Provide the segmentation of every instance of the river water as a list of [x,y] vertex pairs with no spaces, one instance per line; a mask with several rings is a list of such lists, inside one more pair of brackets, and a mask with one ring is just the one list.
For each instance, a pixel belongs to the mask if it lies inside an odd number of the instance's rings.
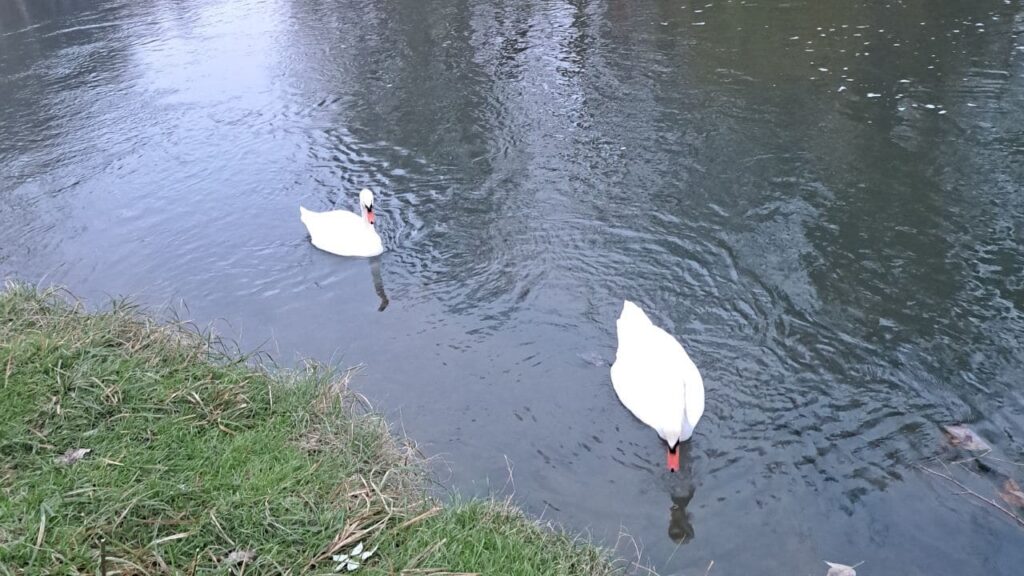
[[[462,494],[509,496],[526,509],[670,574],[739,574],[824,574],[823,560],[863,564],[860,574],[1019,574],[1024,561],[1024,532],[992,507],[966,498],[916,465],[963,456],[948,447],[940,425],[966,421],[995,448],[989,466],[950,470],[993,499],[1004,477],[1023,479],[1024,409],[1024,8],[1018,0],[927,1],[763,0],[514,2],[310,0],[0,0],[0,277],[66,285],[94,303],[120,293],[159,309],[167,305],[286,365],[305,357],[364,368],[354,385],[436,460],[441,482]],[[708,406],[679,475],[663,471],[663,444],[618,403],[607,375],[615,344],[614,322],[624,297],[636,300],[683,342],[704,375]],[[376,277],[368,261],[334,257],[311,248],[297,209],[352,208],[362,186],[377,190],[378,226],[387,244]]]

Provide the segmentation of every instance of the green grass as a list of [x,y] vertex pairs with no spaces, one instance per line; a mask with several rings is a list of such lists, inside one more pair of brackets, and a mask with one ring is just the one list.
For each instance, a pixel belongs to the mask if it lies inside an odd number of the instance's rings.
[[[106,574],[279,574],[334,573],[331,555],[361,542],[378,550],[355,574],[611,574],[617,571],[604,552],[556,530],[529,520],[509,505],[480,501],[443,505],[428,496],[422,463],[409,446],[393,437],[383,419],[360,410],[346,387],[347,375],[312,366],[299,372],[265,371],[242,359],[219,355],[210,341],[178,325],[154,323],[128,305],[115,303],[110,311],[88,314],[62,295],[11,284],[0,298],[0,574],[101,574],[101,546]],[[92,451],[71,465],[57,464],[56,457],[78,447]],[[246,562],[230,562],[231,553],[253,552]]]

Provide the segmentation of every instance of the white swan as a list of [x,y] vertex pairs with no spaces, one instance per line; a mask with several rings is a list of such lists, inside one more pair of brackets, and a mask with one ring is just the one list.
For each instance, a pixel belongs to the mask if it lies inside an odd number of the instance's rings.
[[383,245],[380,237],[374,228],[373,195],[369,189],[362,189],[359,196],[360,200],[361,217],[349,211],[339,210],[324,212],[314,212],[300,206],[300,217],[309,232],[313,246],[325,251],[342,256],[371,257],[383,253]]
[[679,469],[678,443],[689,439],[704,410],[704,388],[700,373],[679,342],[667,332],[653,324],[637,305],[625,300],[621,314],[617,321],[618,347],[615,361],[610,370],[613,387],[620,400],[638,419],[655,429],[668,444],[667,465],[672,472]]

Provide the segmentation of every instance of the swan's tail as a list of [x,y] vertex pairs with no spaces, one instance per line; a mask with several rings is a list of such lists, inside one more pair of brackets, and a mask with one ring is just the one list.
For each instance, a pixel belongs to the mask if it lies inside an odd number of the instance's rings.
[[314,213],[300,205],[300,220],[305,223],[307,222],[307,218]]
[[631,301],[625,300],[624,302],[622,311],[618,320],[618,323],[627,325],[636,323],[639,324],[650,324],[651,322],[642,309]]

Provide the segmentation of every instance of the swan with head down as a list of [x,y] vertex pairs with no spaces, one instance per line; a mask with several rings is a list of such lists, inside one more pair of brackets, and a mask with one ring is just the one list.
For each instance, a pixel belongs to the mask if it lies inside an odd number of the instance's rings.
[[704,387],[700,373],[679,342],[666,331],[654,325],[643,311],[634,303],[626,300],[617,323],[618,346],[615,361],[611,368],[611,378],[614,389],[621,402],[641,421],[654,429],[668,445],[667,466],[673,472],[679,469],[678,443],[689,440],[704,410]]

